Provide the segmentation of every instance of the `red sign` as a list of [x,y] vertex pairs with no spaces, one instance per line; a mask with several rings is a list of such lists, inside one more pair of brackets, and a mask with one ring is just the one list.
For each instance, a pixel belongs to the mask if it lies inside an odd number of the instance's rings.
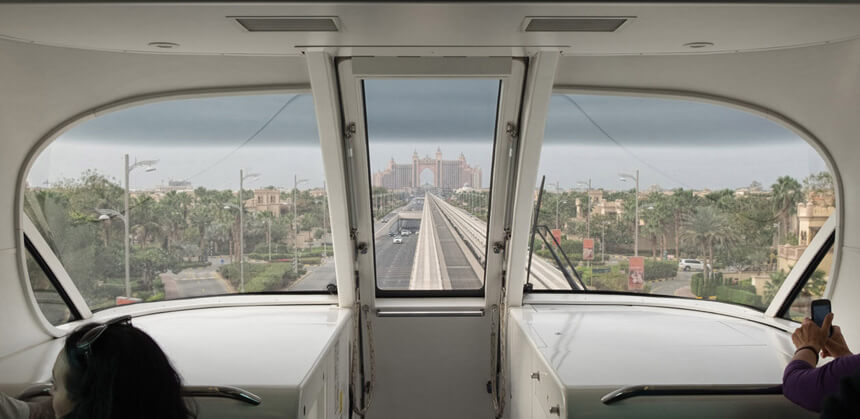
[[116,305],[121,305],[132,304],[137,303],[143,301],[139,298],[129,297],[118,296],[117,298],[116,296]]
[[584,239],[583,242],[582,260],[594,260],[594,239]]
[[555,241],[555,245],[560,246],[561,244],[561,230],[559,229],[552,229],[551,232]]
[[641,290],[644,286],[644,257],[632,257],[629,259],[628,278],[628,290]]

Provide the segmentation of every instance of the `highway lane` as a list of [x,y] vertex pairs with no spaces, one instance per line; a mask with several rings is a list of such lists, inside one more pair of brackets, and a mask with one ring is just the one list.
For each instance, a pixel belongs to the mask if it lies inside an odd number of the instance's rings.
[[377,286],[381,289],[409,289],[412,270],[412,266],[415,255],[418,237],[414,235],[402,237],[402,244],[393,244],[393,238],[386,236],[376,239],[375,243],[376,255],[376,268]]

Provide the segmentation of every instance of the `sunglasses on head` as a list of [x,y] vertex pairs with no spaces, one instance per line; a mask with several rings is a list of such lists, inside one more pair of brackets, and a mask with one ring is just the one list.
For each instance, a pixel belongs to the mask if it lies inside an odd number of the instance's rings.
[[116,325],[131,325],[132,316],[126,315],[108,321],[102,324],[97,325],[88,331],[80,338],[76,344],[76,349],[83,354],[85,358],[89,359],[92,354],[92,346],[109,327]]

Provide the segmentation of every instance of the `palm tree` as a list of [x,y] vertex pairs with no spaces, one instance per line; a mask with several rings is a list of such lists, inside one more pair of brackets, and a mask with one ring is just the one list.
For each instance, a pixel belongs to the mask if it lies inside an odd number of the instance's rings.
[[680,259],[680,244],[683,225],[684,220],[689,216],[693,209],[696,197],[693,195],[692,190],[685,190],[681,187],[674,190],[669,203],[672,209],[675,244],[675,257]]
[[706,257],[705,274],[705,278],[708,278],[710,273],[709,264],[714,264],[713,250],[715,245],[721,246],[731,243],[736,238],[731,228],[728,217],[713,206],[704,206],[696,208],[695,212],[686,218],[683,224],[684,228],[681,234],[684,239],[689,241],[696,245]]
[[776,180],[778,181],[771,186],[773,197],[774,210],[782,221],[780,229],[782,238],[787,236],[790,218],[796,211],[797,203],[801,202],[804,198],[802,186],[798,181],[789,176],[781,176]]

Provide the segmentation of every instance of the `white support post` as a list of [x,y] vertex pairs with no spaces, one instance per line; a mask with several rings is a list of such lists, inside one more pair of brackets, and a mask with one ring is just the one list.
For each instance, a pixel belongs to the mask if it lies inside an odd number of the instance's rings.
[[338,290],[338,299],[340,307],[351,307],[355,299],[355,290],[353,248],[350,237],[350,225],[346,179],[345,155],[343,143],[340,100],[337,88],[336,73],[333,58],[321,49],[313,49],[306,52],[308,67],[322,153],[328,197],[330,201],[329,212],[334,259]]
[[508,307],[521,306],[526,275],[526,263],[528,255],[529,233],[531,225],[535,186],[542,143],[548,110],[560,54],[558,51],[540,51],[530,61],[529,70],[527,75],[522,116],[519,133],[520,137],[518,172],[516,176],[516,189],[513,204],[511,239],[509,243],[507,266],[508,278],[507,301]]

